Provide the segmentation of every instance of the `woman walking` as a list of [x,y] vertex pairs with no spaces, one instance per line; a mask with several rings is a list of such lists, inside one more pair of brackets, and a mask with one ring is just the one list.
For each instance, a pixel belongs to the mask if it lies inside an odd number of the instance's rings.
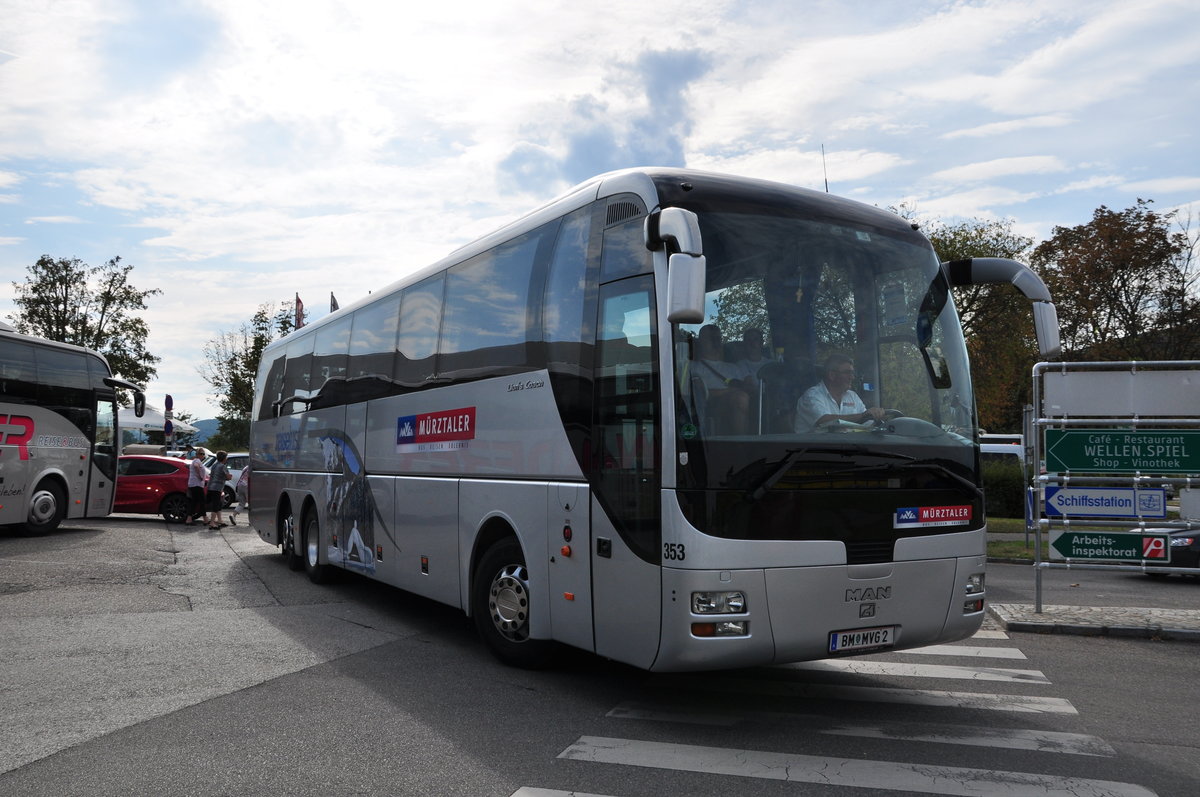
[[185,524],[192,525],[194,519],[203,518],[205,511],[205,486],[209,477],[208,470],[205,466],[202,457],[196,456],[188,464],[188,479],[189,509]]
[[207,499],[209,514],[207,521],[208,528],[215,529],[225,526],[222,515],[224,504],[224,487],[232,475],[225,463],[227,452],[222,450],[216,453],[216,461],[211,469],[207,489]]

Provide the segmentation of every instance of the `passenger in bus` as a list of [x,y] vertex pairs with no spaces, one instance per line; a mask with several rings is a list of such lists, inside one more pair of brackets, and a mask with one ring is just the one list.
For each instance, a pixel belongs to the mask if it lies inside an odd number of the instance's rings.
[[718,327],[712,324],[701,327],[697,337],[692,376],[701,383],[706,394],[705,411],[716,424],[719,432],[733,434],[745,434],[751,427],[750,409],[754,405],[752,398],[756,389],[756,382],[737,364],[724,361],[722,335]]
[[763,334],[759,328],[748,327],[743,330],[740,351],[740,357],[737,363],[745,376],[757,378],[759,370],[765,365],[774,361],[767,358],[765,354]]
[[822,381],[805,391],[797,401],[794,426],[794,431],[798,433],[808,432],[825,425],[845,421],[861,423],[871,420],[883,421],[886,417],[885,409],[876,407],[868,409],[862,400],[850,387],[855,377],[854,363],[850,357],[842,354],[833,354],[827,359],[823,369]]

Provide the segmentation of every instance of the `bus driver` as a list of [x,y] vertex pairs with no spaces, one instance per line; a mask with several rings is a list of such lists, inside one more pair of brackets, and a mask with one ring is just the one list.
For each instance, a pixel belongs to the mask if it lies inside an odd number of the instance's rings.
[[842,354],[834,354],[827,358],[823,371],[822,381],[805,391],[797,401],[794,426],[794,432],[801,433],[811,431],[824,425],[844,420],[861,424],[869,420],[883,421],[886,417],[886,411],[880,407],[867,408],[862,400],[850,387],[855,375],[854,364],[850,357]]

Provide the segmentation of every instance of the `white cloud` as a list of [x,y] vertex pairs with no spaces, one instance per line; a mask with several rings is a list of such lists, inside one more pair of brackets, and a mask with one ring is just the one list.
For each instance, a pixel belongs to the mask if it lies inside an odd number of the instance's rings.
[[936,172],[930,178],[935,181],[956,183],[985,181],[1015,175],[1046,174],[1067,171],[1066,165],[1056,156],[1026,156],[1018,157],[1004,158],[958,166]]
[[1146,194],[1161,194],[1183,192],[1196,194],[1200,193],[1200,177],[1194,177],[1178,176],[1124,183],[1121,187],[1125,190],[1133,192],[1142,192]]
[[1053,114],[983,124],[971,128],[956,130],[945,133],[940,136],[945,139],[966,138],[984,138],[1010,134],[1031,129],[1063,127],[1074,121],[1068,116]]
[[75,216],[37,216],[25,219],[25,224],[71,224],[86,223],[85,220]]

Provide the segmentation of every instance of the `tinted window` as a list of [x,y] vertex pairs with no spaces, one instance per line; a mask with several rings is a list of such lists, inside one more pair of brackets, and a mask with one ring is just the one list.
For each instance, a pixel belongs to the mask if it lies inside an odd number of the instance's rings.
[[[525,342],[530,339],[530,285],[538,247],[548,230],[544,227],[450,269],[447,276],[445,315],[441,333],[440,352],[443,357],[439,370],[444,373],[464,368],[526,364]],[[471,354],[471,357],[452,357],[457,354]]]
[[327,380],[345,378],[347,373],[347,361],[353,317],[347,316],[339,321],[321,328],[316,335],[313,356],[313,390],[319,390]]
[[437,350],[438,333],[442,315],[443,277],[439,275],[405,290],[401,311],[399,335],[397,349],[399,354],[395,372],[398,379],[408,385],[417,386],[434,373],[434,357]]
[[264,357],[264,362],[270,362],[269,368],[265,368],[260,364],[260,377],[256,387],[255,397],[256,417],[260,420],[272,418],[272,405],[282,397],[283,381],[286,350],[282,348],[277,348]]
[[589,240],[591,208],[584,208],[566,217],[561,227],[550,264],[545,296],[543,321],[544,339],[548,342],[581,342],[584,338],[584,312],[586,296],[587,249]]
[[18,403],[33,403],[37,397],[35,351],[31,345],[8,340],[0,339],[0,392],[7,401]]
[[[306,335],[287,345],[282,398],[286,399],[292,396],[308,397],[311,393],[312,377],[312,356],[314,336]],[[303,404],[293,403],[282,408],[283,413],[299,412],[306,408]]]
[[381,376],[391,379],[393,355],[396,339],[400,301],[399,296],[391,296],[379,302],[360,309],[354,315],[352,332],[350,338],[348,376],[352,378],[370,376]]
[[652,268],[651,254],[645,247],[642,218],[636,218],[605,230],[601,271],[601,280],[605,282],[613,279],[650,272]]

